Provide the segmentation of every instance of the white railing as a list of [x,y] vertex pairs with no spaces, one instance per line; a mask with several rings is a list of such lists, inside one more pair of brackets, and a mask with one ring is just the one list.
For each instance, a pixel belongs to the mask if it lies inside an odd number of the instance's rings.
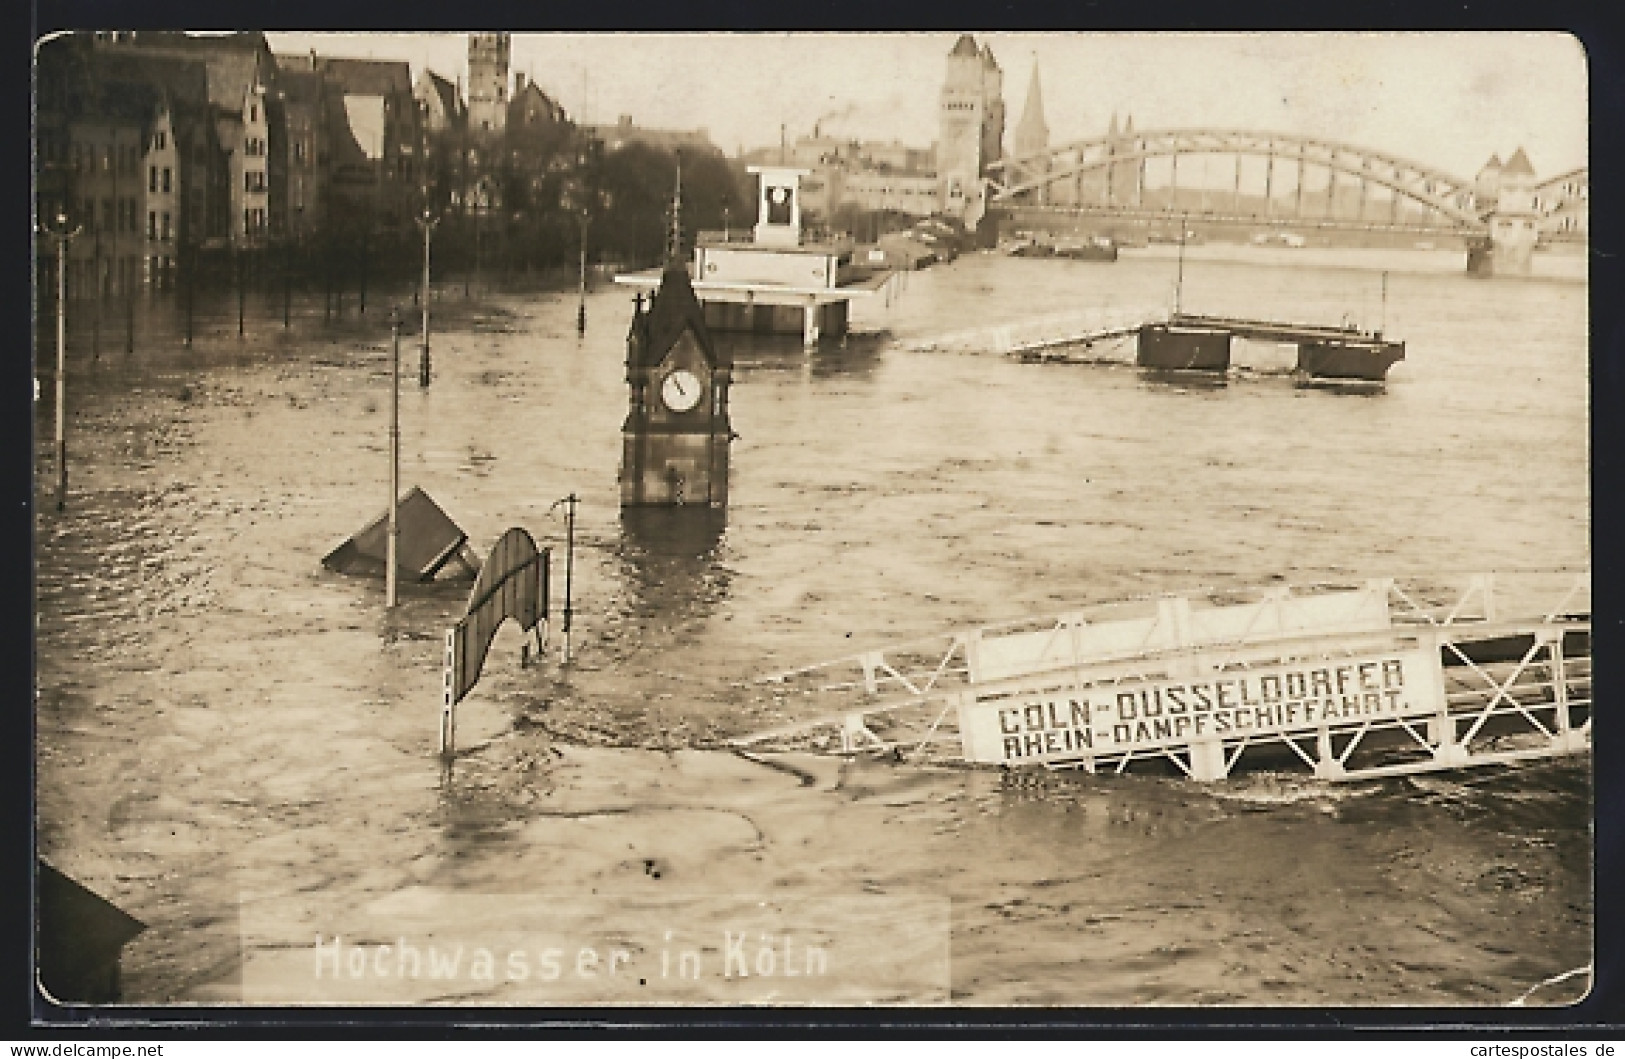
[[[799,687],[826,707],[812,716],[734,740],[738,746],[794,746],[851,753],[870,748],[998,763],[1123,770],[1133,761],[1156,757],[1199,779],[1222,779],[1246,752],[1251,760],[1268,751],[1327,780],[1454,767],[1579,751],[1590,746],[1589,572],[1557,569],[1442,579],[1371,580],[1363,583],[1199,592],[1092,606],[1051,617],[977,627],[771,675],[762,681]],[[1406,672],[1407,700],[1372,698],[1365,713],[1269,717],[1270,725],[1231,731],[1182,731],[1109,739],[1053,717],[1057,703],[1111,703],[1115,694],[1198,682],[1246,686],[1306,680],[1304,673],[1337,673],[1370,681],[1384,663]],[[1033,760],[1004,760],[960,726],[992,723],[993,712],[1012,705],[1050,711],[1056,733]]]

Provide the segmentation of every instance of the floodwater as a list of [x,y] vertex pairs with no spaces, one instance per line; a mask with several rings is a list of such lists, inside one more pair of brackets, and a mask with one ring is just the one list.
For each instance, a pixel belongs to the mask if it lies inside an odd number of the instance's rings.
[[[1409,347],[1381,394],[1310,391],[1269,370],[1239,371],[1221,385],[1147,378],[1127,364],[1023,364],[994,354],[916,351],[920,340],[1043,314],[1167,302],[1175,280],[1172,250],[1126,251],[1116,264],[973,257],[911,276],[899,298],[858,308],[851,341],[812,353],[768,342],[737,347],[731,507],[717,525],[623,524],[616,496],[629,294],[606,286],[587,297],[588,335],[575,335],[575,294],[438,299],[432,387],[417,387],[415,335],[402,339],[402,480],[433,495],[482,552],[512,525],[554,548],[555,596],[563,585],[563,496],[581,497],[573,563],[573,663],[560,665],[557,612],[544,664],[520,668],[518,631],[501,631],[478,689],[459,707],[459,759],[447,774],[435,754],[443,631],[462,613],[464,587],[406,587],[396,613],[384,613],[382,584],[327,573],[319,559],[387,503],[389,336],[380,311],[324,325],[320,305],[300,301],[289,333],[269,305],[239,341],[233,303],[200,309],[198,343],[183,350],[164,305],[131,355],[109,328],[95,358],[81,325],[69,362],[70,501],[54,511],[49,356],[37,408],[38,826],[42,854],[149,925],[124,951],[125,997],[135,1003],[377,1000],[307,975],[312,937],[349,935],[394,909],[565,910],[581,937],[618,938],[650,969],[664,939],[690,937],[711,963],[693,980],[566,973],[553,993],[478,982],[411,998],[494,1003],[851,1002],[1073,1005],[1486,1005],[1573,1002],[1586,978],[1535,987],[1592,959],[1590,758],[1336,786],[1267,772],[1208,787],[1165,777],[1033,774],[806,756],[770,767],[722,749],[725,738],[818,713],[818,698],[777,695],[756,676],[966,626],[1192,587],[1587,564],[1587,289],[1578,275],[1482,280],[1459,274],[1459,255],[1373,251],[1308,257],[1195,247],[1185,262],[1180,295],[1186,310],[1380,326]],[[710,972],[741,909],[772,907],[850,961],[792,984]],[[858,970],[866,949],[895,975]]]

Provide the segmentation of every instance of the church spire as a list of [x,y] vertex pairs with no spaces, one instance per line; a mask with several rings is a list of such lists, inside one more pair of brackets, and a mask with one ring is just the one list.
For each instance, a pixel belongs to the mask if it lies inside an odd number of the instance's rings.
[[1029,87],[1022,115],[1014,133],[1014,152],[1019,157],[1044,151],[1049,146],[1049,131],[1044,117],[1039,68],[1035,55]]

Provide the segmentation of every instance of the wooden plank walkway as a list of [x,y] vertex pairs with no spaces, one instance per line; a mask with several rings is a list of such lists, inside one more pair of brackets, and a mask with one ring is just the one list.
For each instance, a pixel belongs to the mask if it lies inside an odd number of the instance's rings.
[[1136,306],[1117,308],[1109,307],[1055,314],[930,337],[911,344],[910,350],[970,353],[992,353],[1015,356],[1066,345],[1085,344],[1135,333],[1146,324],[1167,322],[1173,314],[1165,307]]

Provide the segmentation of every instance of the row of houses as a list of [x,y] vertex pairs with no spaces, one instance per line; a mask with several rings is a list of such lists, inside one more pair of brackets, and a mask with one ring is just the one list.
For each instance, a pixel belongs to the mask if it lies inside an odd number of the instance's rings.
[[356,227],[389,233],[410,226],[420,198],[420,120],[412,95],[409,65],[403,62],[274,55],[261,32],[205,36],[145,31],[68,34],[49,40],[39,48],[36,70],[36,207],[41,225],[79,230],[71,245],[67,279],[71,297],[129,295],[141,287],[169,285],[183,262],[234,251],[259,250],[341,235]]
[[[579,163],[575,132],[562,108],[520,73],[510,94],[506,56],[490,56],[492,33],[470,36],[470,97],[464,102],[461,87],[427,70],[414,86],[408,62],[273,53],[263,33],[196,34],[140,31],[65,34],[42,43],[36,63],[36,209],[40,226],[79,231],[70,244],[67,277],[69,297],[117,297],[174,284],[184,268],[207,274],[265,252],[333,257],[374,245],[378,259],[389,260],[387,248],[416,239],[416,221],[427,207],[438,217],[498,212],[557,195],[558,172]],[[40,250],[41,280],[54,286],[54,258],[47,239]]]

